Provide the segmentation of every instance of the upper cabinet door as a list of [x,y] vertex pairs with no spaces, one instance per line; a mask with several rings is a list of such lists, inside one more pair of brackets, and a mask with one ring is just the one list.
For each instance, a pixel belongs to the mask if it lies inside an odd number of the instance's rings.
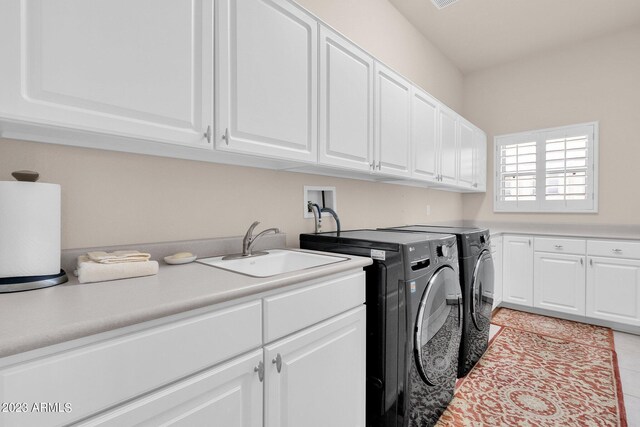
[[437,181],[438,173],[438,102],[426,93],[414,87],[412,91],[411,120],[411,144],[413,148],[413,177],[429,181]]
[[220,124],[216,137],[216,145],[218,149],[276,158],[313,162],[317,161],[317,42],[318,24],[312,17],[286,0],[223,0],[219,3],[219,44],[218,55]]
[[458,174],[458,185],[470,188],[474,187],[475,181],[474,164],[476,148],[475,131],[474,127],[464,119],[458,117],[459,133]]
[[457,127],[458,116],[455,112],[442,105],[439,110],[440,142],[440,158],[441,182],[449,184],[457,184],[457,157],[459,142],[459,135]]
[[474,168],[475,182],[474,186],[476,190],[484,192],[486,191],[487,169],[487,138],[485,133],[476,127],[474,135],[475,145]]
[[383,174],[406,177],[411,175],[410,164],[410,118],[411,84],[395,72],[376,61],[375,72],[375,142],[377,155],[377,170]]
[[373,168],[373,59],[353,44],[326,27],[320,26],[320,82],[319,163],[366,171]]
[[185,1],[163,0],[140,0],[133,2],[125,0],[62,0],[53,2],[45,0],[5,0],[0,15],[0,55],[3,59],[0,69],[0,116],[4,118],[128,137],[194,146],[211,147],[206,138],[207,129],[213,127],[213,0]]

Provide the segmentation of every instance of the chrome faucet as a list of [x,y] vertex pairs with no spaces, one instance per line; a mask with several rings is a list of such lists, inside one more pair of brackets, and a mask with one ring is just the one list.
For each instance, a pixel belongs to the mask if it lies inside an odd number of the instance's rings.
[[[253,230],[261,222],[255,221],[249,228],[243,239],[242,256],[252,256],[252,247],[255,242],[260,238],[266,234],[272,232],[276,234],[281,231],[277,228],[272,228],[266,229],[254,236],[252,236]],[[256,255],[260,254],[264,254],[264,252],[260,253],[256,253]]]
[[242,245],[242,253],[236,254],[228,255],[222,258],[223,260],[227,260],[263,255],[267,254],[267,252],[253,252],[252,248],[256,241],[263,236],[271,232],[278,234],[281,231],[277,228],[272,228],[266,229],[254,236],[253,237],[253,232],[256,227],[261,223],[255,220],[251,225],[243,238]]

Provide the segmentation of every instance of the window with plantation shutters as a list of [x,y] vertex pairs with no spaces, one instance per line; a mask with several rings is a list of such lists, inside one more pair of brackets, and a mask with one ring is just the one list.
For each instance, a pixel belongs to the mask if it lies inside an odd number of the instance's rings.
[[494,210],[505,212],[597,212],[597,145],[598,123],[582,124],[500,136],[495,137],[495,189]]

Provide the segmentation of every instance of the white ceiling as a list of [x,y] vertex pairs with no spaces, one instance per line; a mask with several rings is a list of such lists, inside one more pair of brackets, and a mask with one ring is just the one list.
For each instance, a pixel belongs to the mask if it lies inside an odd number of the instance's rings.
[[461,0],[441,10],[437,9],[430,0],[389,0],[408,20],[465,73],[507,62],[548,50],[569,45],[615,32],[640,24],[640,0]]

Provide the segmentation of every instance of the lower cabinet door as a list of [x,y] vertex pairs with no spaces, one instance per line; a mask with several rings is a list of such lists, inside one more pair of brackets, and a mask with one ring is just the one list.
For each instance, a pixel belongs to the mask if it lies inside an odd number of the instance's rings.
[[585,256],[576,255],[536,252],[534,258],[534,307],[578,315],[585,315]]
[[194,426],[255,427],[262,426],[263,414],[263,383],[258,371],[261,367],[263,352],[259,349],[172,385],[80,424],[82,426],[183,426],[187,427]]
[[365,425],[365,306],[362,306],[274,343],[265,347],[265,427],[293,426],[318,427],[357,427]]
[[533,238],[530,236],[503,236],[503,259],[502,268],[503,302],[533,307],[533,249],[532,244]]
[[503,299],[503,292],[502,269],[502,237],[491,238],[491,254],[493,259],[494,267],[494,294],[493,309],[497,308],[501,303]]
[[603,257],[589,257],[587,272],[586,316],[637,326],[640,326],[640,260],[607,258]]

